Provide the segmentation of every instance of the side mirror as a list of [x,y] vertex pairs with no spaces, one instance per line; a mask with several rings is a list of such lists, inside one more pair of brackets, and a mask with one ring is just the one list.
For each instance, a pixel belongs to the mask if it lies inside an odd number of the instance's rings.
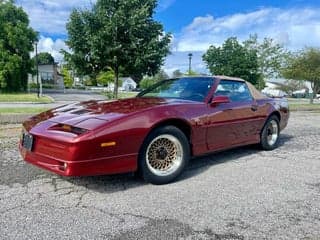
[[222,103],[228,103],[230,102],[230,98],[227,96],[217,96],[213,98],[210,104],[210,106],[214,106],[218,105]]

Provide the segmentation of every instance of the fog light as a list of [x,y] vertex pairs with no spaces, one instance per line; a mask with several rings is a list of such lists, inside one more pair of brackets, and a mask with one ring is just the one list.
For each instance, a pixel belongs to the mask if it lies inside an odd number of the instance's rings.
[[65,171],[67,169],[68,165],[66,162],[62,163],[64,162],[60,162],[60,164],[59,169],[63,171]]

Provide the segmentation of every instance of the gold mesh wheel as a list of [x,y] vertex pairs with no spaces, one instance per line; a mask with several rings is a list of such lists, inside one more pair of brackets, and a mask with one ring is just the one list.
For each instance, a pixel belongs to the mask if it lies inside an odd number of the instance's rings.
[[146,159],[147,165],[150,171],[154,174],[158,176],[165,176],[169,175],[177,170],[180,166],[182,162],[183,158],[183,149],[181,144],[179,140],[174,136],[168,134],[164,134],[155,138],[149,145],[146,152]]

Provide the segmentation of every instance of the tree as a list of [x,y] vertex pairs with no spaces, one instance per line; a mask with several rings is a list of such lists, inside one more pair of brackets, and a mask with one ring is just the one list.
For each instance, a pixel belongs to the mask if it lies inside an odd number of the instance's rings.
[[37,34],[29,25],[28,17],[21,7],[15,6],[12,0],[6,1],[0,0],[0,90],[7,91],[12,91],[16,92],[27,89],[28,73],[31,72],[32,64],[29,54],[33,49],[33,44],[37,38]]
[[291,56],[287,58],[286,64],[282,70],[282,74],[285,78],[297,80],[304,80],[310,81],[312,90],[313,90],[313,94],[310,94],[310,103],[313,104],[313,99],[320,90],[320,49],[316,48],[308,47],[296,53],[291,54]]
[[73,84],[74,81],[73,80],[72,76],[71,76],[69,71],[64,65],[62,68],[62,73],[64,80],[64,86],[67,88],[71,88]]
[[[54,64],[54,59],[52,55],[50,53],[46,52],[42,52],[37,55],[38,63],[40,65]],[[32,59],[36,64],[36,57],[33,57]]]
[[169,79],[169,75],[162,69],[160,69],[158,73],[154,75],[155,80],[158,81],[163,81],[161,80]]
[[144,77],[139,83],[139,87],[144,90],[145,89],[149,88],[151,86],[157,82],[154,77]]
[[115,88],[114,93],[116,98],[119,82],[119,75],[121,74],[130,76],[135,79],[141,79],[143,75],[153,75],[158,72],[163,62],[165,57],[169,52],[169,45],[171,38],[171,34],[165,34],[162,25],[153,19],[153,15],[156,4],[156,0],[98,0],[91,10],[73,10],[67,23],[68,39],[66,42],[73,52],[64,54],[67,61],[72,62],[77,71],[83,75],[90,74],[94,76],[101,72],[111,68],[115,74]]
[[294,91],[300,90],[303,89],[308,89],[304,82],[290,79],[288,81],[287,79],[284,83],[277,87],[277,89],[281,90],[281,91],[285,92],[290,95],[292,95]]
[[198,73],[197,72],[192,70],[188,70],[185,75],[188,76],[196,76],[200,74]]
[[142,79],[139,83],[140,88],[145,89],[158,82],[167,79],[169,79],[169,76],[162,68],[158,73],[153,76],[147,76]]
[[257,83],[260,76],[258,69],[257,53],[254,50],[248,49],[239,43],[235,37],[231,37],[226,40],[221,47],[216,47],[211,45],[207,51],[203,56],[203,60],[206,62],[207,66],[212,74],[219,75],[225,75],[243,78],[253,84]]
[[97,83],[103,86],[107,86],[109,83],[113,83],[115,79],[115,75],[113,70],[111,69],[108,71],[103,71],[98,74],[97,79]]
[[179,69],[178,69],[174,71],[173,74],[173,78],[178,78],[184,75],[183,74]]
[[288,53],[283,46],[277,43],[271,38],[264,38],[260,44],[258,41],[258,34],[253,34],[255,35],[250,35],[249,39],[243,42],[245,48],[251,50],[256,51],[257,57],[258,66],[258,70],[260,74],[260,78],[258,80],[258,88],[261,89],[265,86],[265,80],[269,78],[274,78],[279,76],[283,63],[284,63]]

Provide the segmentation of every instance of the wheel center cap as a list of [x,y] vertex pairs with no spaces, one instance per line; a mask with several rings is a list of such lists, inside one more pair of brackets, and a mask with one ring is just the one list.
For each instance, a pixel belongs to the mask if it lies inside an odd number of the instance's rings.
[[165,160],[168,155],[168,154],[167,150],[163,147],[162,147],[158,149],[156,155],[157,159],[161,160]]

